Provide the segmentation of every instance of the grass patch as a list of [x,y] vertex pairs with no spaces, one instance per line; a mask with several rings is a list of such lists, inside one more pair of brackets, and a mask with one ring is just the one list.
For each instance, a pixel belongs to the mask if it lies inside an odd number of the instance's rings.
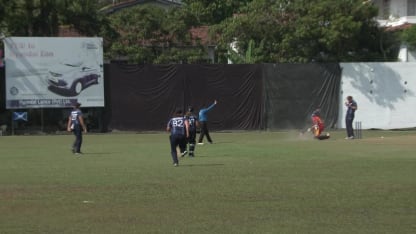
[[301,137],[295,132],[264,132],[212,133],[214,144],[197,146],[195,158],[181,158],[179,168],[172,167],[167,133],[141,134],[94,134],[84,136],[83,156],[77,157],[70,153],[70,146],[73,140],[73,135],[47,136],[9,136],[0,138],[0,233],[207,233],[414,233],[416,229],[416,158],[415,150],[416,131],[364,131],[364,140],[343,140],[345,132],[333,132],[331,139],[324,141],[315,141],[308,136]]

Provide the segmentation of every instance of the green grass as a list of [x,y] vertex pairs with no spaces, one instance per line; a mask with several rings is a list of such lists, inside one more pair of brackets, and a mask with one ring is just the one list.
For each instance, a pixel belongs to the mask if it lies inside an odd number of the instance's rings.
[[196,158],[181,158],[179,167],[173,168],[169,150],[168,135],[164,133],[146,134],[124,134],[84,135],[83,157],[75,157],[69,150],[73,135],[43,136],[14,136],[0,137],[0,233],[14,234],[35,233],[97,233],[239,233],[402,233],[416,233],[416,131],[364,131],[362,140],[343,140],[345,132],[334,132],[330,140],[318,141],[289,132],[263,132],[211,133],[216,144],[197,146]]

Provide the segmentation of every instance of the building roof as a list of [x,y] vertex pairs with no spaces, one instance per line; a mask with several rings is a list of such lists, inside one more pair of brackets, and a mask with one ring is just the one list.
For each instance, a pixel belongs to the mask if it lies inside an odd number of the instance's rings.
[[59,29],[58,36],[61,37],[82,37],[85,35],[81,35],[74,27],[67,25],[62,25],[58,27],[60,28]]
[[385,27],[385,30],[388,31],[397,31],[407,29],[411,27],[413,27],[411,26],[415,24],[407,23],[405,23],[400,25],[395,26],[391,26]]
[[209,26],[201,26],[199,27],[194,27],[189,30],[189,31],[194,42],[198,40],[199,40],[202,45],[211,45],[215,43],[210,39],[209,34]]

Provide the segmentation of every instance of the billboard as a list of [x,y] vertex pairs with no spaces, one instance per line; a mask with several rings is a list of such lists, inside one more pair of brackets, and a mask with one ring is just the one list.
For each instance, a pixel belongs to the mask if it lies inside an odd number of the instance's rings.
[[51,108],[68,107],[77,102],[81,103],[83,107],[104,107],[104,101],[103,42],[102,38],[75,38],[67,37],[63,38],[39,37],[8,37],[3,40],[5,48],[5,57],[4,61],[5,65],[6,83],[6,109],[13,109],[42,108]]

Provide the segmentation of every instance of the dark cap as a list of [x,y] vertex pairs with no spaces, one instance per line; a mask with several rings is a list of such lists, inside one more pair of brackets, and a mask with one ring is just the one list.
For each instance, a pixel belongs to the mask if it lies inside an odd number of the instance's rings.
[[312,116],[320,116],[320,110],[321,112],[320,108],[318,108],[315,110],[314,111],[312,114]]
[[81,103],[77,102],[75,102],[74,101],[73,106],[78,108],[79,107],[81,106]]

